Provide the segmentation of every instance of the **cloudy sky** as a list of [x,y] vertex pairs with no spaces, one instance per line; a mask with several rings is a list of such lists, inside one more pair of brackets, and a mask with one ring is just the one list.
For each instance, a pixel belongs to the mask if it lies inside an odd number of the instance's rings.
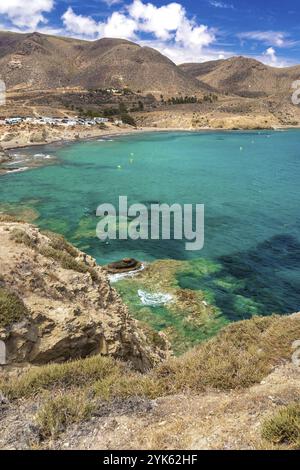
[[8,0],[0,0],[0,29],[24,32],[37,30],[41,32],[76,37],[88,40],[93,40],[105,37],[121,37],[156,48],[177,63],[202,61],[229,57],[235,55],[244,55],[254,57],[270,65],[283,66],[300,63],[300,13],[299,0],[182,0],[175,3],[164,0],[95,0]]

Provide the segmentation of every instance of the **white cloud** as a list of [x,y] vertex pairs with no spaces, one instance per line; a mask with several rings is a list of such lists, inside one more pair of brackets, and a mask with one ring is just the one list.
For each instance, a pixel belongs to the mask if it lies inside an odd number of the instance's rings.
[[263,54],[262,60],[265,64],[276,67],[282,67],[286,64],[284,64],[279,60],[277,56],[276,51],[273,47],[269,47]]
[[195,49],[195,47],[188,47],[181,45],[177,43],[170,43],[159,40],[143,40],[138,43],[143,46],[152,47],[171,59],[174,63],[179,64],[193,62],[203,62],[212,60],[225,59],[236,55],[232,52],[220,50],[216,50],[212,48]]
[[135,31],[137,28],[136,22],[130,18],[120,13],[115,12],[110,16],[106,22],[97,22],[91,17],[76,14],[70,6],[62,17],[63,23],[67,31],[79,37],[94,39],[102,37],[114,37],[130,39],[135,39]]
[[277,61],[276,52],[274,48],[273,47],[269,47],[265,52],[264,55],[269,58],[272,63],[276,63]]
[[276,50],[272,47],[270,47],[265,50],[261,56],[256,57],[257,59],[267,65],[274,67],[278,67],[280,68],[295,65],[293,62],[285,60],[284,58],[278,56]]
[[8,20],[15,26],[22,29],[26,30],[30,30],[34,29],[41,23],[48,23],[43,13],[48,13],[53,9],[54,5],[54,0],[31,0],[26,2],[26,6],[24,0],[0,0],[0,15],[4,17],[4,20]]
[[287,33],[278,31],[251,31],[247,32],[239,33],[238,37],[243,40],[244,39],[253,40],[262,42],[267,45],[271,46],[280,47],[288,47],[294,45],[295,43],[294,41],[290,40]]
[[234,5],[232,4],[225,3],[221,1],[218,1],[212,0],[208,2],[210,3],[210,5],[216,8],[227,9],[235,9]]
[[131,4],[127,6],[123,13],[115,12],[107,18],[106,22],[97,22],[92,17],[88,17],[76,14],[70,6],[62,17],[65,28],[69,33],[87,38],[93,39],[103,37],[118,37],[138,40],[138,33],[150,34],[154,40],[164,41],[167,47],[171,48],[176,46],[176,50],[181,50],[183,47],[189,49],[194,48],[194,55],[215,41],[215,31],[209,28],[205,25],[198,24],[195,19],[189,19],[185,9],[181,4],[173,2],[159,7],[157,7],[151,3],[144,3],[140,0],[134,0]]
[[175,41],[182,44],[187,47],[194,47],[200,50],[205,46],[209,45],[215,41],[215,35],[213,31],[204,25],[198,25],[193,21],[191,21],[186,18],[184,18],[178,28],[176,34]]
[[117,4],[123,3],[123,0],[101,0],[102,2],[106,4],[110,7],[114,5],[118,5]]
[[101,35],[105,37],[116,37],[132,39],[136,38],[135,32],[137,28],[136,22],[132,19],[124,15],[117,12],[114,12],[108,20],[106,24],[103,24],[102,28]]
[[134,0],[132,4],[128,6],[128,13],[139,25],[140,31],[151,33],[156,37],[164,40],[171,39],[171,33],[177,30],[185,17],[186,13],[184,8],[179,3],[171,3],[161,7],[157,7],[151,3],[145,4],[139,0]]
[[79,15],[75,14],[72,8],[70,6],[62,16],[63,23],[67,31],[73,33],[77,36],[83,36],[92,37],[99,33],[99,24],[92,18],[87,16]]

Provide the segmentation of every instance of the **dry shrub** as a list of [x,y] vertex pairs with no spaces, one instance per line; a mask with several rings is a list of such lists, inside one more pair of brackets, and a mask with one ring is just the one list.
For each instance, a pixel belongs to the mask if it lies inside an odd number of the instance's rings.
[[271,417],[264,421],[262,428],[262,437],[269,442],[276,445],[280,444],[284,444],[292,448],[299,449],[300,447],[300,402],[296,402],[282,408]]

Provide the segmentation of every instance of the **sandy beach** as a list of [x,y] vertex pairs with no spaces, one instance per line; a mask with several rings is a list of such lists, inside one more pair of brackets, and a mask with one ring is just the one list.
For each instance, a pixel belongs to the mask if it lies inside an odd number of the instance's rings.
[[86,140],[102,137],[131,134],[135,134],[139,132],[144,132],[163,131],[169,129],[160,129],[149,127],[140,127],[136,128],[129,126],[117,126],[109,123],[104,130],[98,127],[92,128],[84,128],[80,126],[69,128],[65,127],[37,126],[0,126],[0,144],[4,150],[9,150],[27,147],[36,146],[58,142],[66,142]]
[[11,150],[54,143],[90,140],[103,137],[107,138],[111,136],[125,135],[149,132],[197,132],[206,131],[255,130],[282,130],[294,128],[299,130],[299,126],[273,126],[264,128],[251,129],[247,129],[241,126],[241,128],[205,126],[197,128],[186,126],[142,126],[134,127],[127,125],[118,126],[111,123],[107,123],[105,130],[95,126],[86,128],[82,126],[66,127],[59,127],[35,125],[20,125],[16,126],[0,125],[0,146],[5,150]]

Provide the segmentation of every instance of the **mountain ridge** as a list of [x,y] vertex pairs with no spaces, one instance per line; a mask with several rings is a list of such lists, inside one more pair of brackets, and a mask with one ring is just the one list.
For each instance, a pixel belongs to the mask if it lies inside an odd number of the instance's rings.
[[37,32],[29,33],[19,33],[0,31],[0,63],[1,77],[7,85],[8,89],[26,84],[30,88],[81,87],[85,89],[107,87],[131,88],[136,92],[172,95],[181,94],[187,95],[204,93],[211,91],[222,93],[236,94],[240,96],[283,94],[290,90],[292,82],[300,76],[300,65],[282,68],[266,65],[253,58],[238,56],[234,56],[228,59],[213,60],[200,63],[186,63],[178,65],[155,49],[142,46],[126,39],[112,38],[103,38],[92,41],[60,36],[48,35]]

